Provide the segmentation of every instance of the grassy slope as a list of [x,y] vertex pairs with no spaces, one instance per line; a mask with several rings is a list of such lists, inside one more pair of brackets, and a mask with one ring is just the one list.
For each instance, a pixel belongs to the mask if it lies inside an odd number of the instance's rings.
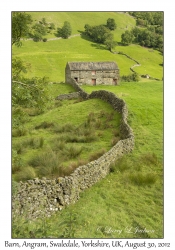
[[[132,72],[128,69],[136,63],[122,55],[110,53],[103,45],[99,45],[87,40],[83,39],[80,37],[74,37],[69,39],[62,39],[51,41],[45,43],[41,42],[36,43],[32,41],[24,41],[22,48],[13,47],[13,56],[17,56],[27,62],[31,63],[31,68],[27,75],[29,77],[40,76],[48,76],[51,81],[64,81],[64,71],[67,61],[116,61],[120,69],[120,75],[126,75]],[[117,29],[113,32],[116,40],[120,42],[122,33],[124,32],[127,26],[128,29],[134,26],[135,20],[127,14],[107,12],[67,12],[45,12],[43,15],[42,12],[32,12],[32,18],[38,20],[44,17],[57,25],[62,24],[66,20],[70,21],[73,30],[73,34],[78,34],[78,31],[83,31],[86,23],[93,25],[104,23],[105,24],[107,19],[111,17],[115,19],[117,24]],[[116,46],[115,51],[122,51],[140,62],[141,66],[134,69],[140,74],[148,74],[154,77],[161,79],[163,74],[162,68],[160,65],[163,59],[158,51],[151,52],[147,49],[137,45],[132,45],[128,46]],[[54,37],[54,33],[48,36]]]
[[[64,22],[65,21],[66,21],[70,22],[72,30],[72,35],[77,34],[84,30],[84,26],[85,24],[94,25],[106,24],[107,19],[112,17],[115,21],[117,25],[117,31],[114,31],[115,38],[116,38],[118,42],[120,41],[123,30],[127,28],[130,29],[135,25],[135,19],[128,15],[120,12],[28,12],[32,17],[34,21],[38,21],[45,17],[47,22],[53,22],[57,29],[57,27],[61,28],[63,26]],[[47,38],[54,37],[52,36],[54,35],[50,34],[45,37],[49,37]]]
[[[45,219],[46,225],[46,231],[44,235],[56,237],[96,238],[161,238],[163,235],[163,187],[162,183],[163,177],[163,170],[162,166],[163,156],[163,135],[162,131],[163,119],[163,113],[162,82],[150,82],[148,83],[124,83],[117,87],[113,86],[97,86],[93,87],[87,86],[82,87],[88,92],[102,88],[113,92],[126,101],[129,109],[129,123],[133,128],[135,136],[135,148],[133,152],[125,157],[123,165],[119,164],[115,171],[92,187],[81,194],[81,199],[76,203],[68,207],[49,219]],[[155,183],[143,183],[140,185],[132,181],[133,174],[135,176],[144,175],[157,177]],[[31,223],[29,227],[38,237],[43,236],[43,232],[36,231],[43,226],[40,222],[36,222],[39,224]],[[157,157],[157,162],[152,162],[144,158],[144,154],[149,155],[153,152]],[[147,234],[135,232],[136,228],[150,230]],[[126,228],[131,228],[132,233],[127,232]],[[119,235],[117,230],[123,230]],[[30,237],[26,232],[25,237]],[[66,225],[68,232],[64,230]],[[71,221],[74,217],[75,221]]]

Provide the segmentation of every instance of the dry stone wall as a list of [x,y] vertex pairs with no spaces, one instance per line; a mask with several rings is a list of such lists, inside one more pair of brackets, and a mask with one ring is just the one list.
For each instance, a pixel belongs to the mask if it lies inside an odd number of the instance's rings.
[[134,136],[131,128],[127,123],[127,119],[128,111],[125,102],[114,94],[110,92],[102,90],[98,91],[94,91],[89,95],[85,92],[79,87],[73,79],[72,84],[78,92],[80,96],[84,98],[84,99],[99,98],[107,102],[112,106],[114,110],[122,114],[120,129],[120,131],[122,138],[119,142],[106,153],[96,160],[92,161],[85,165],[78,167],[73,173],[68,176],[64,177],[60,177],[56,179],[51,180],[46,178],[30,180],[23,182],[19,182],[19,188],[18,192],[14,195],[12,200],[13,210],[13,215],[18,216],[23,213],[29,218],[33,219],[38,217],[45,216],[49,216],[53,213],[60,210],[67,205],[75,203],[79,198],[80,193],[84,190],[90,187],[106,176],[109,173],[111,164],[121,157],[125,154],[131,152],[134,146]]
[[80,97],[80,93],[78,92],[72,92],[74,93],[64,94],[60,95],[55,98],[55,100],[61,100],[59,101],[66,100],[75,99]]

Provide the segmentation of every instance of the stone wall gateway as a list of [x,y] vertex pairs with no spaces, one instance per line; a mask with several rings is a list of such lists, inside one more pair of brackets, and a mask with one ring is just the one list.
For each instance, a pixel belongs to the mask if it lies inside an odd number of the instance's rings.
[[[120,127],[120,132],[123,138],[118,142],[107,152],[98,159],[90,162],[86,165],[80,166],[71,174],[65,177],[60,177],[56,179],[51,180],[46,178],[39,179],[29,180],[25,182],[20,182],[18,191],[12,198],[12,204],[13,214],[18,216],[24,212],[27,217],[32,219],[37,218],[43,216],[51,216],[51,214],[62,209],[63,208],[68,205],[76,202],[79,198],[79,194],[84,190],[90,187],[108,174],[110,170],[110,165],[125,154],[126,154],[132,151],[134,147],[134,136],[131,128],[127,123],[127,118],[128,112],[126,104],[123,100],[119,98],[114,94],[110,92],[103,90],[98,91],[94,91],[89,95],[78,86],[76,82],[72,79],[71,83],[78,92],[77,96],[80,96],[84,99],[99,98],[109,103],[113,108],[117,112],[121,113],[122,115]],[[67,95],[68,99],[71,96]]]

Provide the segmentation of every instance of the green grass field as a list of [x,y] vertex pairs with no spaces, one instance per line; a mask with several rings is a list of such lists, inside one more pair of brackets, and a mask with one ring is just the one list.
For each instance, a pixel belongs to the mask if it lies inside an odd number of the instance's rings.
[[[67,61],[114,61],[118,64],[120,71],[120,75],[127,75],[131,73],[130,68],[135,62],[122,55],[117,54],[113,54],[107,50],[104,45],[100,45],[82,38],[80,36],[67,39],[62,39],[45,42],[34,42],[30,40],[23,41],[23,46],[19,48],[13,46],[12,55],[19,57],[26,62],[30,63],[31,67],[27,74],[27,77],[34,77],[36,76],[41,77],[45,76],[49,77],[50,81],[55,81],[57,82],[64,81],[64,72]],[[70,13],[62,12],[43,12],[32,12],[31,14],[34,20],[39,20],[43,17],[56,24],[63,23],[66,19],[71,23],[73,30],[73,34],[79,34],[76,32],[84,30],[84,26],[87,22],[91,25],[96,25],[101,23],[105,24],[107,19],[111,17],[115,19],[118,28],[113,32],[116,40],[120,43],[121,35],[125,30],[127,25],[128,29],[135,25],[135,19],[124,13],[100,12],[68,12]],[[142,47],[138,45],[123,46],[119,45],[113,50],[117,51],[121,51],[127,54],[136,60],[138,60],[141,65],[140,67],[135,67],[135,69],[140,75],[144,74],[148,74],[152,77],[162,79],[163,73],[163,69],[161,65],[163,61],[162,55],[157,51]],[[54,34],[48,34],[54,39]]]
[[[117,86],[82,86],[84,90],[90,93],[95,90],[105,89],[114,93],[121,98],[125,100],[129,111],[128,122],[132,128],[135,136],[135,147],[133,151],[112,167],[109,175],[87,190],[81,193],[81,197],[77,203],[71,205],[49,218],[44,218],[28,222],[24,216],[13,220],[12,231],[13,238],[32,238],[31,234],[38,238],[145,238],[163,238],[163,232],[163,81],[142,80],[142,82],[121,83]],[[121,75],[132,73],[128,69],[135,63],[124,56],[110,53],[104,47],[78,37],[74,37],[66,40],[58,40],[43,42],[24,41],[21,48],[13,47],[12,54],[31,64],[31,68],[26,77],[43,76],[48,76],[51,82],[60,82],[64,81],[64,71],[67,61],[116,61],[119,66]],[[84,102],[65,101],[62,106],[56,106],[43,114],[32,118],[25,125],[28,133],[22,137],[13,137],[14,145],[29,137],[43,137],[45,140],[43,148],[34,149],[23,152],[23,161],[27,162],[34,155],[47,149],[49,143],[54,136],[52,128],[35,130],[35,127],[46,121],[54,124],[59,123],[63,125],[70,122],[75,126],[85,122],[90,112],[112,111],[108,105],[100,100],[95,99]],[[43,13],[32,12],[33,19],[38,20],[45,16],[46,20],[58,25],[62,25],[67,19],[72,25],[74,35],[83,30],[84,24],[88,23],[92,25],[105,23],[108,17],[115,18],[118,28],[115,32],[116,39],[119,43],[121,34],[126,28],[131,28],[135,23],[135,19],[124,13],[91,13],[71,12],[67,13],[47,12]],[[140,62],[141,66],[134,69],[140,74],[147,74],[162,80],[163,72],[162,63],[164,57],[157,51],[152,51],[137,45],[129,46],[116,46],[115,50],[124,52]],[[89,151],[93,146],[96,151],[104,147],[107,151],[111,146],[109,142],[112,138],[112,129],[99,131],[101,139],[85,145]],[[50,92],[53,98],[60,94],[72,92],[73,88],[63,83],[50,84]],[[119,125],[119,116],[116,115],[111,123]],[[84,150],[81,158],[88,158]],[[144,229],[148,232],[143,233]],[[49,34],[48,38],[53,36]]]
[[[112,172],[104,179],[99,182],[89,189],[83,192],[79,201],[75,204],[68,207],[49,218],[45,218],[44,221],[31,222],[26,231],[24,221],[17,220],[14,224],[14,237],[20,237],[20,234],[26,237],[30,237],[29,231],[32,231],[36,237],[52,237],[95,238],[159,238],[163,237],[163,95],[162,97],[163,89],[162,82],[157,81],[144,83],[124,83],[119,86],[95,86],[97,87],[82,86],[89,93],[94,90],[105,89],[113,92],[126,101],[129,111],[129,123],[133,129],[135,137],[135,147],[133,152],[122,159],[117,165],[113,167]],[[37,120],[41,122],[41,118],[36,117],[28,126],[39,124]],[[55,115],[49,117],[49,113],[43,116],[45,121],[46,115],[51,122],[58,117]],[[17,228],[17,222],[22,231],[15,235]],[[144,230],[146,227],[147,233],[140,233],[135,229]],[[92,100],[100,105],[104,105],[98,100]],[[79,107],[84,109],[83,103],[78,103]],[[129,228],[132,229],[132,233],[128,233]],[[56,110],[50,111],[53,115]],[[122,231],[119,235],[118,229]]]
[[[78,34],[83,31],[84,31],[84,26],[85,24],[94,25],[106,24],[107,19],[112,17],[115,21],[117,25],[117,31],[113,32],[116,39],[119,43],[121,39],[121,35],[126,28],[130,29],[135,26],[135,19],[127,14],[126,14],[122,12],[73,12],[69,11],[71,12],[26,12],[31,15],[34,21],[38,21],[45,17],[46,21],[47,22],[51,22],[55,24],[56,28],[61,28],[63,25],[65,20],[66,21],[70,22],[72,29],[72,35]],[[53,38],[53,32],[52,34],[49,34],[45,37],[49,38]]]

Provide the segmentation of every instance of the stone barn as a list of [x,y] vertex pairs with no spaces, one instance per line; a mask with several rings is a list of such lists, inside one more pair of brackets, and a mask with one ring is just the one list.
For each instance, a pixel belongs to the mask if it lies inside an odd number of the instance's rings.
[[114,62],[68,62],[65,69],[65,81],[66,83],[70,83],[72,78],[79,84],[97,85],[101,84],[110,85],[117,85],[119,82],[119,69],[116,63]]

